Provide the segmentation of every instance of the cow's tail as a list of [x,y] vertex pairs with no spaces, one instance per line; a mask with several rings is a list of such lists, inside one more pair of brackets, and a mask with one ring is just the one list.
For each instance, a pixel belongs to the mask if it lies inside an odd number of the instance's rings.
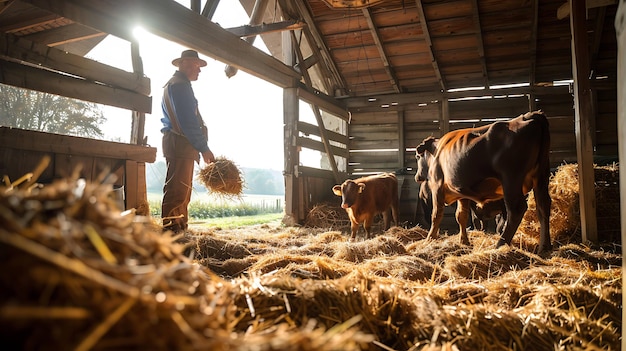
[[544,113],[540,110],[535,112],[536,119],[540,122],[541,128],[541,138],[540,155],[542,162],[547,169],[546,172],[549,173],[550,165],[549,155],[550,147],[551,142],[550,137],[549,123],[547,118]]

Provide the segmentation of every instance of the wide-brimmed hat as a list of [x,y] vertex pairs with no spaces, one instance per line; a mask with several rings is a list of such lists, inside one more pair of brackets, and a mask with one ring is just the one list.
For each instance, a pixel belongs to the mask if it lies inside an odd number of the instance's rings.
[[201,68],[207,65],[206,61],[199,58],[197,51],[193,50],[184,50],[179,58],[174,59],[172,62],[173,66],[179,67],[180,61],[184,59],[191,59],[196,61],[199,62]]

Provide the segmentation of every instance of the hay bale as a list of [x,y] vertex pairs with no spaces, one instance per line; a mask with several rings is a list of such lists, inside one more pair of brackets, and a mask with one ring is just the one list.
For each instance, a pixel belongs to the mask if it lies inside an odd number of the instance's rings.
[[208,164],[199,171],[197,178],[206,188],[216,195],[228,197],[237,196],[241,196],[243,189],[243,181],[240,170],[234,162],[224,157],[217,157],[215,162]]
[[[581,222],[580,217],[578,170],[578,164],[565,164],[558,167],[550,181],[549,191],[552,202],[550,218],[550,232],[552,240],[566,243],[579,241],[580,229]],[[619,242],[621,238],[619,231],[620,226],[619,201],[619,169],[617,165],[601,166],[595,165],[594,169],[596,202],[597,206],[596,211],[598,218],[598,229],[603,241]],[[524,216],[519,228],[523,233],[539,238],[540,227],[536,213],[536,205],[533,192],[528,197],[528,209]]]
[[350,226],[350,221],[346,212],[346,211],[339,206],[326,203],[322,203],[314,206],[309,212],[306,217],[304,225],[307,227],[316,228],[344,228]]

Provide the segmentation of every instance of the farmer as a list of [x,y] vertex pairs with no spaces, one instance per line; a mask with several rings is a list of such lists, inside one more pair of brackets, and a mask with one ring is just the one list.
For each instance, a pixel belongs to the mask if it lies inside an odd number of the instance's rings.
[[188,207],[191,197],[194,163],[199,163],[200,157],[208,164],[214,162],[215,158],[208,145],[207,129],[198,109],[198,104],[190,82],[197,80],[202,67],[206,66],[207,62],[199,58],[198,53],[193,50],[184,50],[180,57],[173,60],[172,64],[178,69],[164,87],[162,103],[163,116],[161,120],[164,127],[160,130],[163,134],[162,145],[167,167],[167,173],[163,189],[162,216],[163,227],[176,233],[182,232],[188,228]]

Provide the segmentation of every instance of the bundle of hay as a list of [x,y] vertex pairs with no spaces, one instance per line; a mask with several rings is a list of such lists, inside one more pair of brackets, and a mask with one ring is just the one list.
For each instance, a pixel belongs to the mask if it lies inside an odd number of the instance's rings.
[[350,221],[345,210],[340,207],[335,205],[322,203],[314,206],[307,215],[305,222],[305,227],[320,228],[341,228],[350,226]]
[[202,168],[198,174],[197,179],[202,182],[207,189],[216,194],[226,196],[240,196],[242,193],[243,185],[243,181],[240,170],[234,162],[224,157],[218,157],[214,162],[209,164]]
[[[559,166],[550,181],[549,191],[552,202],[550,218],[550,228],[552,241],[569,242],[575,237],[579,239],[581,222],[580,215],[578,170],[578,164],[564,164]],[[618,165],[606,166],[600,166],[594,165],[595,190],[597,205],[596,215],[603,220],[598,221],[599,228],[603,233],[602,241],[619,241],[619,187],[618,183],[619,169]],[[528,196],[528,210],[525,214],[519,228],[523,233],[535,237],[539,236],[540,226],[537,216],[536,205],[533,191]]]

